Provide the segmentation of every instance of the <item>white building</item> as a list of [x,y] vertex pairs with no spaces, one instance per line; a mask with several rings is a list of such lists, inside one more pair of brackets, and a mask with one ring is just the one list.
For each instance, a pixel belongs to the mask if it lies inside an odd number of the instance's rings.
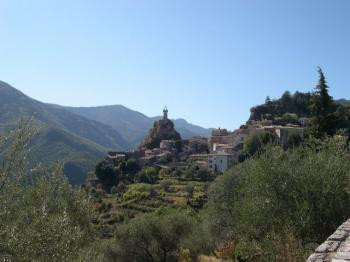
[[233,156],[234,155],[223,152],[215,152],[217,153],[208,154],[208,169],[220,172],[224,172],[225,171],[233,165]]

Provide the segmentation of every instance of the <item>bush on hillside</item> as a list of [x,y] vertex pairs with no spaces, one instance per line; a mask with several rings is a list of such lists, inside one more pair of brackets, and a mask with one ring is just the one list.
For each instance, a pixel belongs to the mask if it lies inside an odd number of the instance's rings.
[[251,134],[249,136],[245,141],[243,147],[243,151],[244,155],[248,156],[252,156],[256,153],[263,147],[268,144],[272,143],[276,143],[277,139],[276,135],[271,133],[272,132],[263,131],[265,132],[259,132],[261,133],[254,132]]
[[96,176],[101,182],[104,186],[109,187],[113,187],[111,186],[117,185],[119,179],[119,175],[115,167],[114,166],[113,162],[107,160],[103,160],[97,164],[95,168],[95,172]]
[[195,186],[193,183],[188,183],[187,185],[186,183],[185,190],[189,198],[192,197],[194,192]]
[[158,171],[156,168],[152,167],[145,167],[139,172],[135,175],[135,181],[139,183],[145,183],[154,184],[158,179]]
[[160,183],[161,188],[166,192],[169,192],[170,191],[170,187],[173,183],[171,180],[167,179],[166,180],[162,180]]
[[93,242],[94,235],[92,231],[90,222],[92,219],[91,204],[82,190],[72,189],[63,174],[61,165],[51,169],[40,169],[29,170],[26,165],[27,145],[31,140],[32,122],[20,121],[18,126],[5,141],[12,141],[5,145],[5,150],[0,140],[0,146],[4,161],[0,167],[0,261],[72,261],[78,252]]
[[134,261],[176,261],[180,252],[183,239],[190,235],[194,227],[194,220],[188,215],[184,213],[175,211],[164,211],[159,213],[152,213],[138,216],[130,221],[129,223],[119,226],[116,231],[116,249],[110,251],[110,255],[111,261],[127,261],[125,262]]
[[229,171],[217,179],[210,192],[208,207],[208,221],[212,235],[220,239],[236,240],[239,244],[236,253],[248,260],[255,256],[261,257],[256,261],[276,261],[277,254],[284,248],[283,243],[289,244],[288,239],[295,243],[300,243],[295,247],[302,248],[313,242],[321,243],[344,221],[348,218],[350,211],[349,203],[350,199],[349,185],[350,181],[350,163],[345,139],[339,138],[333,138],[325,141],[316,143],[312,146],[285,151],[279,147],[268,146],[265,150],[251,160],[247,160]]
[[127,190],[123,195],[123,199],[127,201],[128,200],[141,200],[150,199],[150,198],[155,196],[156,193],[152,186],[148,184],[138,183],[140,184],[132,184],[128,186]]
[[286,148],[292,148],[300,146],[303,140],[301,136],[299,134],[293,133],[289,135],[287,141]]

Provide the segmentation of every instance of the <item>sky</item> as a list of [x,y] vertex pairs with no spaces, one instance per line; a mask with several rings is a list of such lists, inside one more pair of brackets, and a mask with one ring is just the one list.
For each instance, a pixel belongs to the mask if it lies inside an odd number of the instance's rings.
[[0,0],[0,79],[36,99],[45,102],[73,106],[94,106],[120,104],[150,116],[160,115],[164,106],[168,106],[170,118],[184,118],[192,123],[207,127],[237,128],[249,118],[249,110],[252,106],[263,103],[266,97],[277,98],[285,91],[311,91],[318,82],[317,66],[321,66],[327,78],[333,98],[350,98],[350,87],[348,79],[350,75],[350,0],[159,0],[21,0]]

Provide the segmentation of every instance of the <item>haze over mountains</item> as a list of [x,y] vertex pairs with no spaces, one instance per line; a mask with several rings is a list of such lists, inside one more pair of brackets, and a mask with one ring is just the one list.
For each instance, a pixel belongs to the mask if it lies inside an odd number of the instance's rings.
[[[64,169],[70,181],[74,184],[80,183],[85,179],[86,173],[94,167],[97,161],[103,157],[108,150],[126,150],[134,148],[140,143],[147,133],[148,129],[152,127],[154,120],[161,118],[159,117],[149,117],[120,105],[110,106],[75,108],[43,103],[31,98],[4,82],[0,81],[0,134],[5,133],[14,128],[19,118],[24,117],[33,117],[34,123],[40,127],[40,131],[34,138],[31,144],[31,148],[30,159],[32,164],[40,162],[45,163],[49,163],[55,161],[60,161],[64,163]],[[174,120],[175,126],[184,139],[196,135],[208,136],[211,130],[187,123],[184,119]]]

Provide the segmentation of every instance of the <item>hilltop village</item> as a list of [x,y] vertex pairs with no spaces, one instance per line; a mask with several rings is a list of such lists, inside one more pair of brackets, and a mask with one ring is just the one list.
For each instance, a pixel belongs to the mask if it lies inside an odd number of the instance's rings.
[[246,124],[233,131],[229,131],[221,128],[213,129],[210,137],[202,137],[196,136],[186,140],[181,140],[180,136],[176,131],[173,123],[168,117],[168,109],[165,107],[163,111],[163,118],[155,122],[153,127],[144,141],[137,150],[125,152],[108,152],[107,159],[121,160],[136,159],[138,166],[153,166],[166,169],[181,167],[194,163],[201,167],[214,172],[223,172],[241,161],[243,156],[244,144],[250,135],[269,134],[276,139],[273,140],[284,148],[288,145],[290,137],[295,137],[304,138],[304,130],[309,124],[309,119],[305,117],[299,119],[297,124],[287,123],[284,125],[274,125],[272,120],[248,120]]
[[[185,140],[176,129],[180,130],[180,124],[168,118],[168,109],[164,108],[162,117],[154,123],[137,149],[130,151],[118,151],[101,154],[101,159],[89,174],[85,184],[75,188],[68,184],[59,164],[41,173],[41,167],[23,173],[22,164],[26,158],[24,150],[34,131],[30,123],[20,121],[17,129],[1,141],[11,144],[0,169],[0,193],[4,212],[0,212],[1,232],[0,251],[9,250],[3,261],[26,261],[38,260],[38,253],[42,252],[39,261],[150,261],[179,262],[238,261],[305,261],[310,254],[309,262],[339,260],[349,260],[348,252],[343,252],[349,241],[349,221],[339,227],[349,216],[350,152],[350,107],[348,101],[335,101],[329,96],[322,71],[320,71],[320,80],[315,93],[284,93],[281,98],[272,100],[267,98],[265,103],[251,108],[249,120],[237,130],[213,129],[208,137],[193,137]],[[58,131],[48,133],[56,139],[67,138],[58,136]],[[51,151],[57,148],[50,144]],[[70,123],[77,122],[75,116]],[[20,175],[17,180],[12,174]]]
[[304,139],[309,120],[305,117],[299,118],[283,115],[282,119],[278,116],[266,120],[266,115],[257,115],[263,120],[257,120],[256,114],[237,130],[231,131],[219,128],[213,129],[209,137],[195,136],[187,140],[183,140],[172,122],[168,117],[168,110],[165,106],[162,118],[154,123],[144,140],[135,151],[110,151],[105,158],[95,168],[94,177],[89,179],[84,187],[92,197],[94,203],[94,207],[100,215],[96,221],[96,226],[102,238],[111,238],[113,230],[113,226],[133,218],[142,213],[155,211],[159,208],[188,208],[199,211],[208,200],[208,188],[215,179],[233,166],[251,157],[265,144],[271,143],[276,144],[283,148],[294,147]]

